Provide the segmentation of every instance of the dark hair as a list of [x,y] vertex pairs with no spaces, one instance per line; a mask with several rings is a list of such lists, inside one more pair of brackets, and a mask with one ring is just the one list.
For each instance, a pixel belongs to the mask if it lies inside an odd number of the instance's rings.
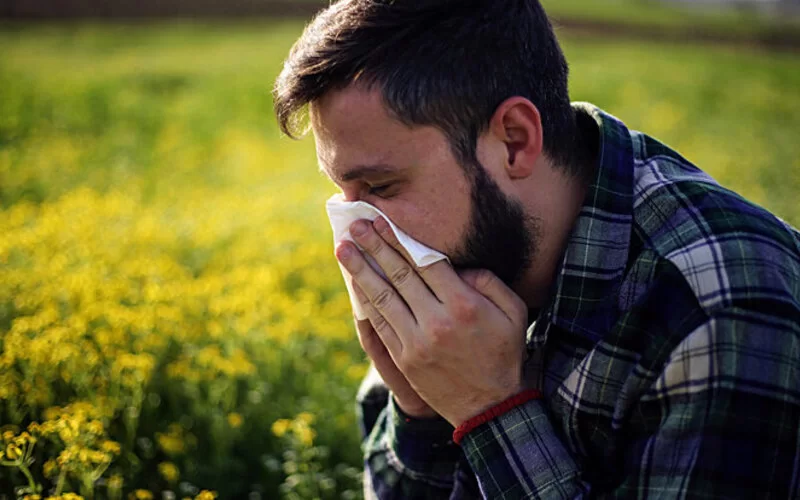
[[438,127],[449,139],[454,152],[464,165],[476,165],[476,140],[486,129],[499,104],[513,96],[521,96],[530,100],[539,110],[543,125],[545,151],[554,162],[574,174],[580,174],[575,144],[577,132],[575,116],[570,104],[567,85],[568,66],[546,15],[538,0],[341,0],[318,14],[292,48],[274,88],[274,106],[282,131],[291,137],[296,137],[299,111],[331,90],[344,88],[354,82],[379,89],[388,108],[398,120],[408,125],[430,125]]

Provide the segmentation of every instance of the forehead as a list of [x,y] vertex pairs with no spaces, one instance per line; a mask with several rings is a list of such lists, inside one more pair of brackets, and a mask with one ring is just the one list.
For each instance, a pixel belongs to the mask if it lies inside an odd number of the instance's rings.
[[382,123],[389,126],[389,122],[397,122],[396,125],[403,125],[393,118],[384,102],[379,90],[358,85],[350,85],[344,88],[332,90],[328,92],[309,106],[312,126],[316,132],[334,132],[339,128],[357,124],[361,122]]
[[343,89],[329,92],[310,106],[309,111],[312,129],[314,133],[320,166],[331,178],[340,178],[347,170],[364,165],[387,165],[400,167],[451,160],[449,145],[443,133],[433,126],[408,126],[393,116],[385,104],[379,91],[351,85]]

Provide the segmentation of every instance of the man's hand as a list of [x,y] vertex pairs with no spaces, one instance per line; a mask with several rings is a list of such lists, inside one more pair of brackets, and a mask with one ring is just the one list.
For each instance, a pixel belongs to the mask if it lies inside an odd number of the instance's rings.
[[[445,261],[422,268],[415,268],[386,222],[381,217],[372,224],[359,220],[351,226],[351,233],[362,248],[374,258],[389,279],[389,283],[370,267],[355,245],[346,241],[337,248],[337,257],[350,274],[368,318],[398,372],[392,373],[388,360],[380,357],[379,348],[371,349],[381,360],[385,375],[374,358],[377,369],[402,388],[401,375],[423,401],[455,426],[524,389],[522,369],[525,346],[527,308],[523,301],[490,272],[474,270],[458,273]],[[385,380],[390,388],[395,391],[389,380]],[[362,334],[362,346],[367,337]]]
[[[406,378],[398,368],[369,320],[356,320],[356,325],[361,345],[365,352],[372,361],[383,381],[392,392],[397,404],[404,413],[414,418],[431,418],[437,416],[436,412],[423,400],[411,386]],[[368,300],[354,282],[354,289],[362,305],[368,304]],[[370,318],[375,317],[374,313],[370,310]]]

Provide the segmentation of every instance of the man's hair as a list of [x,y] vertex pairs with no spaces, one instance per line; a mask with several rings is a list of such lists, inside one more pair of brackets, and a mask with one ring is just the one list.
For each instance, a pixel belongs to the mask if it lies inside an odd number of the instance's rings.
[[430,125],[439,128],[449,140],[454,153],[464,165],[477,165],[476,140],[488,127],[491,118],[502,101],[514,96],[524,96],[538,108],[543,126],[544,150],[555,163],[573,174],[580,174],[576,142],[577,128],[567,89],[568,66],[549,21],[538,0],[341,0],[318,14],[292,48],[274,88],[274,104],[281,130],[292,138],[300,134],[298,112],[330,91],[344,88],[353,83],[379,89],[386,105],[395,118],[407,125]]

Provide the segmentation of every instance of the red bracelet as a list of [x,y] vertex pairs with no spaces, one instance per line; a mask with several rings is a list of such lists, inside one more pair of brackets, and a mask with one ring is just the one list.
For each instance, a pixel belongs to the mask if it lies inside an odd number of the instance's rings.
[[464,436],[480,425],[489,421],[506,413],[512,409],[529,401],[543,398],[541,391],[534,389],[529,389],[509,398],[478,415],[460,424],[453,432],[453,441],[459,445]]

